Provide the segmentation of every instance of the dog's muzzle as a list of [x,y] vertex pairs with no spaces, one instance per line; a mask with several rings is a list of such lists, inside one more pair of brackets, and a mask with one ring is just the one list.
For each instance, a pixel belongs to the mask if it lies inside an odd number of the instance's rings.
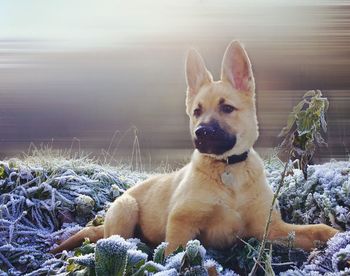
[[194,134],[195,134],[194,141],[195,147],[202,153],[220,155],[233,148],[236,142],[236,136],[228,133],[220,127],[219,123],[214,121],[206,124],[201,124],[195,129]]

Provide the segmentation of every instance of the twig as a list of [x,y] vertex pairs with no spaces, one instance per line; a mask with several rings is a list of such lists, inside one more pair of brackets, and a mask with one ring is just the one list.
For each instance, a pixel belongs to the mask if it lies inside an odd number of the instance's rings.
[[254,262],[255,260],[255,265],[259,266],[265,273],[266,275],[267,273],[267,272],[264,267],[260,262],[257,262],[257,259],[253,258]]
[[286,266],[289,265],[287,266],[294,265],[296,264],[293,262],[284,262],[282,263],[271,263],[271,265],[276,266]]
[[254,265],[250,273],[249,272],[249,276],[253,276],[257,273],[258,266],[262,266],[260,264],[264,251],[271,222],[272,212],[273,212],[276,201],[279,195],[279,193],[283,185],[285,176],[286,176],[286,172],[288,167],[291,154],[289,151],[289,155],[284,167],[283,173],[282,174],[281,179],[274,194],[270,208],[269,214],[266,223],[262,241],[260,247],[258,256]]
[[249,247],[249,248],[258,253],[258,250],[251,245],[247,242],[240,238],[241,237],[236,236],[239,240]]

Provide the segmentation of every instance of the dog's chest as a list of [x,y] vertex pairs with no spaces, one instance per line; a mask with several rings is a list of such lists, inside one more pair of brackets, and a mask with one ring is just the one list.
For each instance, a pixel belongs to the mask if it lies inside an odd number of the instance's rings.
[[202,225],[200,237],[201,240],[205,245],[217,248],[224,248],[230,246],[235,241],[236,237],[240,235],[244,229],[244,225],[242,217],[239,211],[236,209],[235,204],[230,204],[224,199],[219,198],[214,206],[212,211],[206,222]]
[[217,178],[221,185],[230,193],[230,192],[234,192],[235,196],[239,197],[243,196],[244,191],[247,187],[247,172],[245,171],[240,171],[234,170],[227,168],[224,169],[218,172],[218,174]]
[[219,187],[211,192],[211,199],[212,210],[202,226],[201,233],[201,239],[205,245],[217,248],[224,248],[232,245],[238,236],[242,236],[245,228],[244,207],[247,203],[248,198],[247,191],[248,192],[246,183],[247,177],[246,173],[241,171],[240,173],[224,170],[219,176],[219,180],[222,184],[215,187]]

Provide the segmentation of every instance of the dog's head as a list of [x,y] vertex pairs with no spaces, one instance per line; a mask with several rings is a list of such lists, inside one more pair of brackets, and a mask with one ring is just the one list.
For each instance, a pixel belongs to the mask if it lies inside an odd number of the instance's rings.
[[233,154],[241,154],[253,146],[258,137],[258,128],[255,105],[255,86],[253,74],[250,61],[246,52],[239,42],[233,40],[227,48],[223,58],[221,76],[221,80],[217,81],[213,81],[211,74],[207,69],[202,58],[196,50],[189,51],[186,63],[186,75],[188,87],[186,101],[186,111],[190,118],[190,125],[191,135],[195,146],[201,153],[209,155],[219,159],[224,159]]

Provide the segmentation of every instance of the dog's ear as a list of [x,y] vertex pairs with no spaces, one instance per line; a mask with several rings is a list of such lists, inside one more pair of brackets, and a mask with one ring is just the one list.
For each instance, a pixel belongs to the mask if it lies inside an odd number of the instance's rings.
[[226,50],[223,58],[221,76],[222,81],[228,81],[234,88],[238,90],[243,91],[254,93],[255,89],[255,85],[254,78],[250,61],[246,52],[241,44],[237,41],[232,41]]
[[191,49],[188,53],[186,61],[186,77],[188,89],[187,90],[187,98],[189,99],[193,97],[198,91],[201,86],[206,83],[208,83],[212,81],[212,77],[208,70],[207,69],[203,60],[199,53],[194,49]]

